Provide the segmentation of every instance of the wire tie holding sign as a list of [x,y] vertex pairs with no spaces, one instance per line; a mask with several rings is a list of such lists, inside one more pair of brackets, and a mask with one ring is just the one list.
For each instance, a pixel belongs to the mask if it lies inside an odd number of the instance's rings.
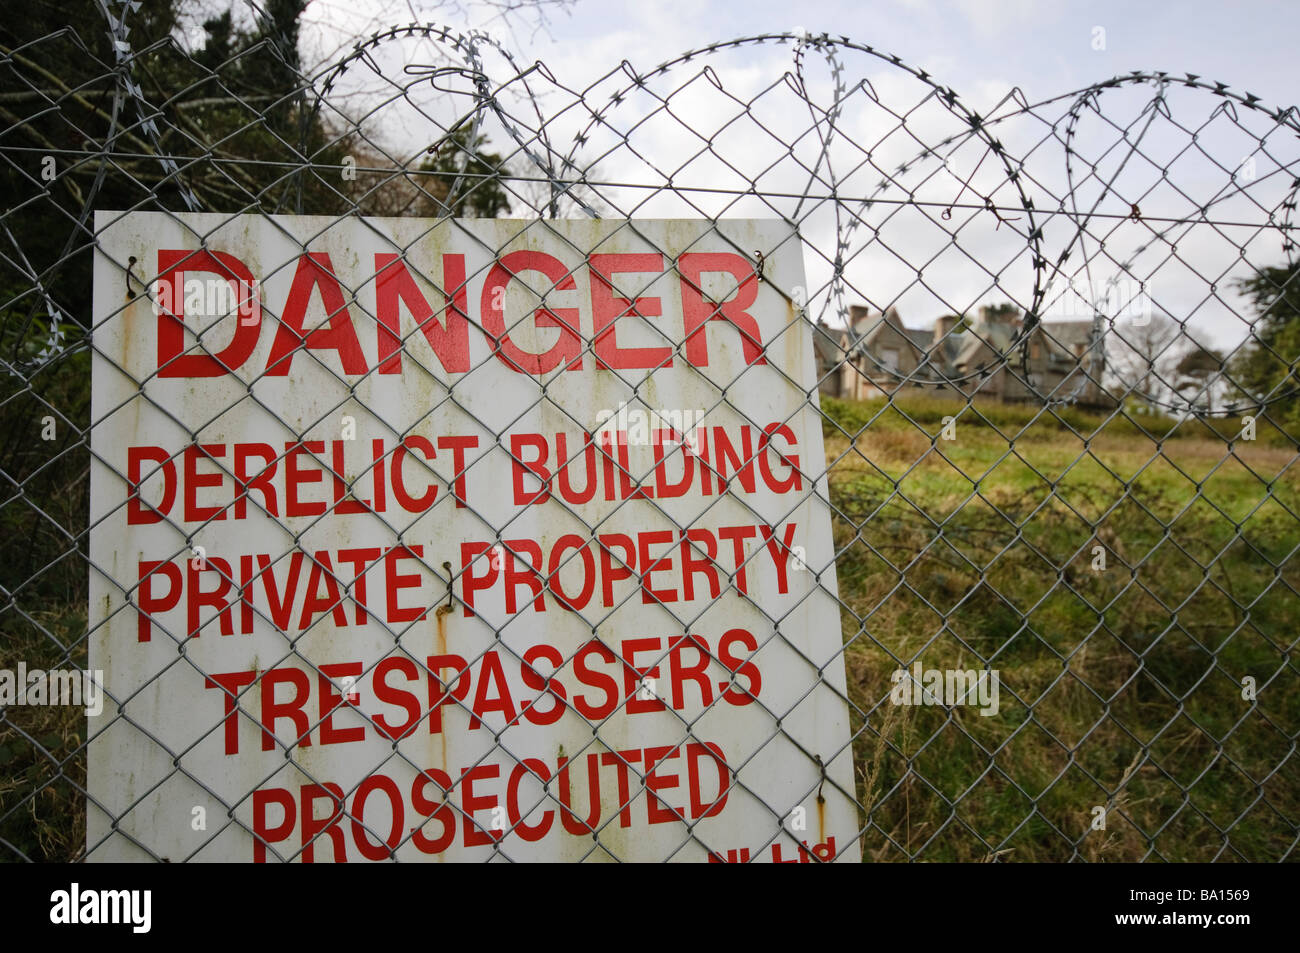
[[814,758],[820,769],[821,777],[818,788],[817,798],[818,804],[824,804],[825,800],[823,794],[823,788],[826,778],[826,767],[821,757],[818,753]]
[[454,581],[452,575],[452,569],[450,561],[443,561],[442,566],[447,573],[448,599],[446,606],[442,607],[437,611],[439,615],[450,613],[454,607]]
[[132,270],[137,261],[136,256],[129,256],[126,271],[126,284],[127,286],[126,293],[128,300],[134,299],[135,293],[131,286],[131,280],[134,276]]
[[755,250],[757,261],[755,272],[757,282],[761,283],[764,278],[764,268],[765,256],[761,250]]

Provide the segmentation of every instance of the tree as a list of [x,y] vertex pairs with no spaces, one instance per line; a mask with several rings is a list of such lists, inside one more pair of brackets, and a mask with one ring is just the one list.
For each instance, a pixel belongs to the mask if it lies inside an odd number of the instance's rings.
[[1222,389],[1220,377],[1225,365],[1224,354],[1197,344],[1179,360],[1175,370],[1178,377],[1175,388],[1192,409],[1202,409],[1211,414],[1214,410],[1216,389]]
[[481,133],[471,139],[472,129],[467,122],[452,130],[435,148],[432,156],[420,165],[420,171],[431,175],[420,177],[425,194],[419,214],[450,215],[465,217],[496,217],[510,210],[509,198],[502,179],[503,159],[499,154],[485,151],[486,139]]
[[[294,210],[295,201],[306,211],[342,213],[350,207],[345,195],[318,177],[300,184],[293,179],[304,153],[328,162],[334,137],[303,111],[295,32],[306,0],[269,0],[257,24],[242,30],[228,11],[208,16],[203,44],[193,51],[180,42],[184,0],[147,0],[133,9],[111,3],[113,14],[127,13],[127,49],[118,48],[97,0],[37,0],[0,24],[0,122],[6,128],[0,146],[0,185],[10,200],[2,216],[7,250],[0,258],[0,470],[28,503],[3,508],[0,532],[26,543],[0,564],[0,587],[32,604],[68,604],[68,594],[85,590],[84,563],[67,557],[85,544],[89,463],[83,433],[90,424],[90,355],[85,336],[92,323],[93,211],[99,209],[242,211]],[[60,442],[52,446],[33,436],[33,425],[54,416]],[[84,607],[84,594],[70,601]]]
[[1106,342],[1106,365],[1108,375],[1120,398],[1135,397],[1151,406],[1162,406],[1175,402],[1179,380],[1178,366],[1187,350],[1187,340],[1179,323],[1167,315],[1157,313],[1149,316],[1138,316],[1116,323]]
[[403,169],[396,160],[360,136],[348,145],[358,170],[350,190],[351,199],[362,214],[378,216],[463,217],[494,217],[509,213],[511,207],[507,186],[509,172],[500,154],[486,151],[486,138],[480,134],[470,143],[470,125],[462,124],[445,135],[413,169]]
[[1293,435],[1300,431],[1300,335],[1300,265],[1265,267],[1253,277],[1239,282],[1238,287],[1249,299],[1257,316],[1246,342],[1235,354],[1229,365],[1229,375],[1234,385],[1246,394],[1248,400],[1266,407],[1269,417]]

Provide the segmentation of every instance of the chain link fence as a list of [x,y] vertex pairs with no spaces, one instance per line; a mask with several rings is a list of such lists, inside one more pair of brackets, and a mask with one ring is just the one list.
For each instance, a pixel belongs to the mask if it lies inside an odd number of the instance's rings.
[[[271,13],[207,23],[204,42],[185,42],[163,5],[99,1],[95,19],[24,36],[7,27],[0,51],[3,417],[0,624],[9,695],[0,694],[0,853],[13,860],[208,859],[229,848],[245,859],[429,859],[461,845],[488,859],[527,859],[544,823],[566,859],[1067,861],[1280,861],[1294,856],[1300,807],[1296,670],[1300,309],[1292,232],[1300,170],[1298,115],[1194,74],[1134,73],[1036,103],[1015,89],[982,114],[928,73],[847,37],[783,33],[716,43],[649,70],[625,61],[583,88],[477,34],[412,23],[374,34],[319,71],[302,68],[295,33]],[[544,323],[531,309],[510,314],[459,374],[417,357],[418,334],[395,335],[387,357],[417,364],[428,404],[397,420],[332,359],[306,354],[321,386],[306,405],[265,400],[272,367],[194,382],[205,420],[158,402],[158,376],[140,376],[109,329],[138,296],[157,296],[161,265],[113,257],[103,237],[128,212],[156,212],[151,229],[216,253],[232,227],[276,235],[257,273],[285,281],[344,224],[385,219],[402,252],[430,233],[472,242],[487,263],[426,278],[449,304],[514,248],[566,245],[580,257],[535,293],[563,339],[566,286],[604,282],[593,247],[641,248],[717,314],[726,307],[684,263],[684,248],[726,247],[751,270],[735,278],[794,316],[780,338],[732,337],[743,371],[720,378],[668,331],[651,341],[694,374],[690,400],[612,371],[598,407],[566,401],[557,374],[517,375],[531,413],[590,451],[599,410],[674,408],[737,421],[764,435],[716,472],[720,504],[749,510],[755,544],[728,559],[713,517],[621,498],[595,518],[557,491],[536,507],[583,542],[613,527],[670,526],[721,574],[679,604],[646,581],[659,564],[605,542],[592,551],[635,589],[578,610],[552,587],[582,562],[579,545],[544,564],[510,514],[470,500],[481,544],[467,561],[420,553],[415,527],[451,518],[465,491],[439,467],[422,469],[444,492],[423,522],[385,523],[339,588],[310,532],[204,448],[221,418],[240,404],[281,425],[268,466],[291,467],[301,446],[348,497],[374,473],[422,467],[410,441],[430,413],[454,413],[473,424],[486,452],[458,469],[533,467],[513,440],[520,406],[501,416],[485,371]],[[148,572],[98,562],[148,473],[200,466],[244,490],[226,505],[284,529],[253,571],[310,575],[314,612],[240,602],[250,576],[235,555],[195,549],[223,515],[163,520]],[[353,584],[397,549],[436,590],[411,626],[382,624],[389,648],[348,651],[344,628],[366,605]],[[609,712],[557,706],[587,740],[538,760],[525,714],[556,710],[557,679],[611,664]],[[324,753],[329,732],[373,731],[380,670],[429,682],[383,755]],[[775,511],[745,498],[744,476],[766,466],[774,422],[795,429],[811,413],[825,457],[781,458],[801,479]],[[142,646],[170,653],[139,686],[108,680],[101,714],[51,703],[55,672],[94,672]],[[478,635],[447,648],[445,628],[468,624],[473,587],[513,566],[552,615],[477,616]],[[104,428],[126,406],[167,419],[166,453],[129,473]],[[652,666],[684,696],[658,713],[673,735],[657,749],[631,712]],[[343,415],[381,445],[359,473],[311,442]],[[244,681],[205,668],[203,649],[256,629],[260,651]],[[783,546],[805,595],[782,603],[744,581]],[[810,746],[795,724],[805,699],[844,715],[837,749]],[[763,534],[793,515],[830,526],[823,559]],[[221,594],[191,615],[161,595],[194,562]],[[530,631],[565,610],[585,636],[547,657],[528,653]],[[742,801],[765,810],[728,843],[709,833],[713,809]],[[320,678],[320,701],[289,713],[267,676]],[[530,690],[516,706],[481,687],[503,657]],[[458,769],[447,764],[446,738],[481,723],[486,747]],[[367,276],[324,301],[323,329],[343,310],[363,319]],[[688,784],[687,756],[717,760],[721,787],[705,795]],[[417,779],[403,819],[381,809],[398,768]],[[712,726],[740,720],[760,742],[721,754]],[[565,360],[602,366],[601,338],[575,329]],[[223,774],[204,752],[242,737],[248,762]],[[205,729],[178,741],[158,712],[197,711]],[[795,406],[773,418],[744,376],[764,356],[771,407]],[[190,328],[186,356],[221,354],[220,335]],[[769,754],[791,778],[791,796],[768,803]],[[626,820],[647,815],[672,832],[639,845]],[[756,250],[737,223],[755,220],[786,237]],[[742,619],[750,641],[699,634],[717,619]],[[398,741],[442,742],[442,771]],[[637,488],[656,474],[600,451]],[[800,632],[824,601],[839,631]],[[118,493],[112,506],[91,500],[95,469]],[[154,832],[183,831],[183,850],[163,853]],[[615,300],[653,322],[635,286]],[[680,753],[679,792],[668,794],[666,762]],[[630,659],[626,636],[660,634]],[[815,815],[836,808],[835,843]],[[42,700],[25,673],[50,672]],[[827,636],[834,650],[820,659],[805,648]],[[654,220],[690,223],[685,240]]]

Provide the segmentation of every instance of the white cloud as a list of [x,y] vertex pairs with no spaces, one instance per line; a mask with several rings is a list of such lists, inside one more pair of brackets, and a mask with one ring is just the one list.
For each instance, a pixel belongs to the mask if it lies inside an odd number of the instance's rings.
[[1011,33],[1023,35],[1030,26],[1040,29],[1058,19],[1063,9],[1062,0],[953,0],[953,4],[966,19],[967,23],[983,37],[995,37]]

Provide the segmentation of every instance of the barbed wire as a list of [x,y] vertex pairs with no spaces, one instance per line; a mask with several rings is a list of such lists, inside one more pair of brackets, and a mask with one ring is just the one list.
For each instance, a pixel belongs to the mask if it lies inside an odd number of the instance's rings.
[[[746,401],[741,376],[721,380],[683,358],[685,345],[643,311],[653,280],[622,290],[664,356],[655,373],[686,362],[709,403],[702,412],[765,434],[815,414],[826,441],[825,459],[783,460],[805,491],[772,510],[745,496],[741,477],[771,453],[765,441],[700,465],[726,490],[690,518],[651,498],[644,519],[680,533],[683,559],[718,561],[702,533],[733,510],[773,532],[807,514],[830,522],[833,548],[797,601],[778,612],[742,582],[775,537],[738,554],[721,590],[699,607],[637,589],[580,620],[617,670],[642,671],[608,633],[633,611],[680,626],[687,643],[657,638],[650,667],[678,665],[683,643],[735,688],[738,668],[784,652],[790,698],[753,693],[745,717],[767,731],[763,744],[725,764],[728,791],[762,809],[744,860],[782,847],[828,861],[791,832],[791,805],[839,799],[853,807],[855,850],[870,858],[997,858],[1016,848],[1046,859],[1100,859],[1113,841],[1090,825],[1094,800],[1123,827],[1129,859],[1288,858],[1300,836],[1294,778],[1294,611],[1262,601],[1292,598],[1300,531],[1293,480],[1297,354],[1258,332],[1288,315],[1262,315],[1233,288],[1295,265],[1292,229],[1300,177],[1297,113],[1188,73],[1134,72],[1034,103],[1015,88],[983,117],[928,72],[845,36],[789,31],[711,43],[644,72],[626,60],[577,89],[539,62],[527,65],[489,33],[414,22],[373,33],[309,77],[266,35],[215,64],[167,36],[130,40],[135,3],[97,0],[107,47],[69,27],[0,50],[0,159],[15,193],[0,221],[10,250],[2,251],[7,424],[0,515],[29,535],[8,534],[0,618],[13,651],[68,664],[138,623],[177,652],[153,677],[108,694],[104,725],[52,742],[0,699],[0,734],[32,753],[24,777],[0,786],[0,843],[17,859],[39,859],[53,829],[71,857],[117,856],[122,841],[152,859],[202,859],[231,837],[281,859],[310,859],[345,819],[378,860],[425,849],[422,825],[390,835],[358,806],[382,770],[412,771],[438,789],[429,813],[488,841],[493,858],[524,859],[536,811],[549,810],[568,834],[591,840],[573,859],[635,859],[620,829],[633,801],[656,802],[649,754],[633,757],[620,711],[637,693],[613,682],[609,714],[583,718],[591,736],[551,768],[507,729],[446,785],[409,754],[417,731],[434,718],[481,716],[455,675],[401,641],[416,627],[370,616],[392,649],[362,661],[356,683],[395,659],[440,692],[353,782],[336,781],[309,746],[339,705],[280,737],[253,712],[266,672],[288,665],[331,685],[334,669],[303,640],[368,605],[340,572],[303,544],[330,516],[296,524],[244,491],[283,538],[254,578],[307,571],[339,592],[295,638],[270,609],[249,602],[249,625],[285,636],[248,682],[220,683],[188,649],[198,616],[183,629],[140,604],[173,564],[187,564],[226,511],[195,521],[164,517],[169,542],[137,579],[92,557],[91,535],[118,524],[128,496],[169,468],[192,465],[185,446],[131,474],[104,442],[113,414],[141,406],[196,447],[236,406],[210,403],[199,418],[150,397],[163,366],[90,413],[91,380],[77,355],[132,373],[104,343],[122,309],[89,299],[90,259],[111,257],[92,211],[164,212],[200,250],[237,220],[265,220],[298,254],[262,264],[263,281],[288,274],[330,228],[354,218],[379,241],[393,242],[372,214],[387,199],[485,255],[490,264],[455,275],[422,273],[399,242],[391,253],[456,310],[470,285],[502,266],[567,333],[558,296],[600,275],[592,251],[573,244],[568,219],[609,224],[604,241],[650,249],[712,315],[726,304],[681,258],[699,247],[728,250],[751,271],[734,279],[772,291],[792,317],[775,341],[741,332],[741,347],[766,357],[772,390],[798,399],[778,411]],[[586,440],[552,475],[559,480],[588,451],[635,488],[653,477],[599,442],[597,426],[546,377],[510,419],[486,414],[471,384],[535,318],[502,315],[499,331],[473,326],[489,355],[453,381],[407,350],[422,324],[393,345],[429,387],[417,417],[391,421],[365,398],[382,369],[346,376],[298,341],[334,389],[296,418],[257,391],[271,371],[240,380],[239,404],[278,424],[287,448],[266,464],[289,468],[309,436],[347,411],[367,415],[383,448],[354,478],[323,449],[301,451],[351,499],[363,479],[411,465],[434,483],[446,478],[406,445],[438,413],[473,419],[486,446],[472,461],[532,467],[507,437],[536,413]],[[1242,428],[1220,434],[1224,455],[1202,473],[1162,440],[1132,474],[1102,460],[1091,441],[1117,426],[1141,440],[1126,401],[1204,423],[1253,413],[1272,422],[1274,443],[1246,452]],[[459,567],[432,554],[409,557],[445,589],[424,614],[470,613],[465,587],[493,558],[528,566],[548,593],[592,551],[576,548],[535,565],[519,520],[457,498],[489,546]],[[886,671],[905,672],[925,656],[964,670],[966,657],[1012,670],[1009,721],[965,719],[960,698],[925,716],[898,707]],[[1146,359],[1161,391],[1113,367],[1124,339],[1118,289],[1161,281],[1178,335]],[[131,816],[184,780],[226,815],[185,857],[164,857]],[[227,714],[179,747],[143,715],[174,670],[212,683]],[[253,817],[257,795],[290,766],[330,807],[297,844],[268,839]],[[232,725],[263,731],[284,763],[250,773],[234,798],[197,754]],[[542,792],[499,828],[482,825],[464,776],[504,760]],[[86,761],[141,743],[165,752],[172,769],[131,789],[127,808],[87,778]],[[539,658],[511,642],[521,624],[479,617],[493,636],[460,673],[505,656],[542,690],[510,724],[556,693]],[[644,580],[651,570],[602,540],[623,506],[597,516],[553,494],[545,511],[594,542],[611,569]],[[1084,276],[1087,332],[1057,364],[1036,349],[1053,336],[1053,289]],[[728,597],[765,623],[739,658],[692,635]],[[596,758],[620,772],[621,787],[583,819],[572,804],[566,765]],[[811,743],[789,724],[800,706],[825,697],[849,717],[839,750]],[[500,260],[519,242],[554,242],[582,260],[541,282]],[[1225,351],[1184,397],[1155,368],[1216,336]],[[797,612],[830,601],[843,631],[830,661],[809,651]],[[1195,722],[1203,707],[1228,704],[1244,670],[1283,700],[1268,708],[1251,696],[1226,728]],[[700,725],[726,711],[725,688],[688,714],[671,706],[669,751],[706,740]],[[789,803],[775,803],[754,776],[770,743],[802,771]],[[721,853],[694,817],[672,808],[679,841],[659,860]],[[1069,597],[1096,618],[1072,647],[1040,619]],[[128,294],[162,308],[150,262],[108,261]],[[1198,781],[1225,764],[1250,781],[1236,800],[1203,805]],[[775,247],[743,247],[729,223],[768,217],[789,230]],[[1090,647],[1117,668],[1127,651],[1139,661],[1108,689],[1083,681]],[[472,203],[497,196],[517,218],[489,244]],[[1069,755],[1066,767],[1015,761],[1034,730]],[[1030,462],[1022,435],[1056,426],[1063,460]],[[776,356],[796,335],[818,345],[814,380]],[[654,411],[656,387],[615,374],[608,395]],[[920,298],[941,309],[927,344],[897,314]],[[1260,483],[1258,498],[1227,504],[1216,490],[1239,466]],[[727,59],[779,48],[762,80],[733,78]],[[252,585],[229,559],[196,557],[227,592]],[[32,411],[70,432],[54,451],[30,437]],[[700,222],[699,234],[670,249],[654,219]],[[1191,769],[1162,748],[1180,718],[1188,718]],[[956,422],[981,431],[987,458],[945,442]],[[1006,327],[965,319],[995,297],[1016,312]],[[1244,179],[1222,120],[1267,168]],[[1185,496],[1141,482],[1158,465],[1192,484]],[[339,281],[344,307],[382,324],[361,301],[365,282]],[[122,495],[122,505],[92,508],[89,471]],[[210,356],[227,311],[196,332],[192,353]],[[598,340],[579,336],[566,361],[602,364]],[[245,485],[239,465],[202,451],[210,474]],[[1101,712],[1073,723],[1052,699],[1084,685],[1073,705]],[[1264,357],[1274,364],[1271,390],[1236,378]],[[1005,465],[1028,470],[1026,487],[988,485]],[[1181,157],[1195,152],[1216,171],[1170,176]],[[1126,691],[1141,683],[1146,721],[1135,729]],[[1048,794],[1069,785],[1071,809],[1049,815]],[[289,84],[253,92],[260,63]],[[355,579],[386,563],[383,547],[357,561]],[[776,267],[790,255],[804,262],[807,287]],[[419,518],[382,527],[403,548]],[[40,57],[85,71],[54,82]],[[409,107],[416,117],[396,135],[383,122]],[[1219,247],[1199,269],[1182,247]],[[91,612],[87,578],[112,596]],[[1093,463],[1103,471],[1081,488],[1071,475]],[[663,458],[686,461],[691,450],[679,439]],[[935,492],[938,465],[960,476]],[[949,353],[975,341],[969,367]],[[1129,554],[1121,531],[1150,548]],[[1138,279],[1139,264],[1171,249]]]

